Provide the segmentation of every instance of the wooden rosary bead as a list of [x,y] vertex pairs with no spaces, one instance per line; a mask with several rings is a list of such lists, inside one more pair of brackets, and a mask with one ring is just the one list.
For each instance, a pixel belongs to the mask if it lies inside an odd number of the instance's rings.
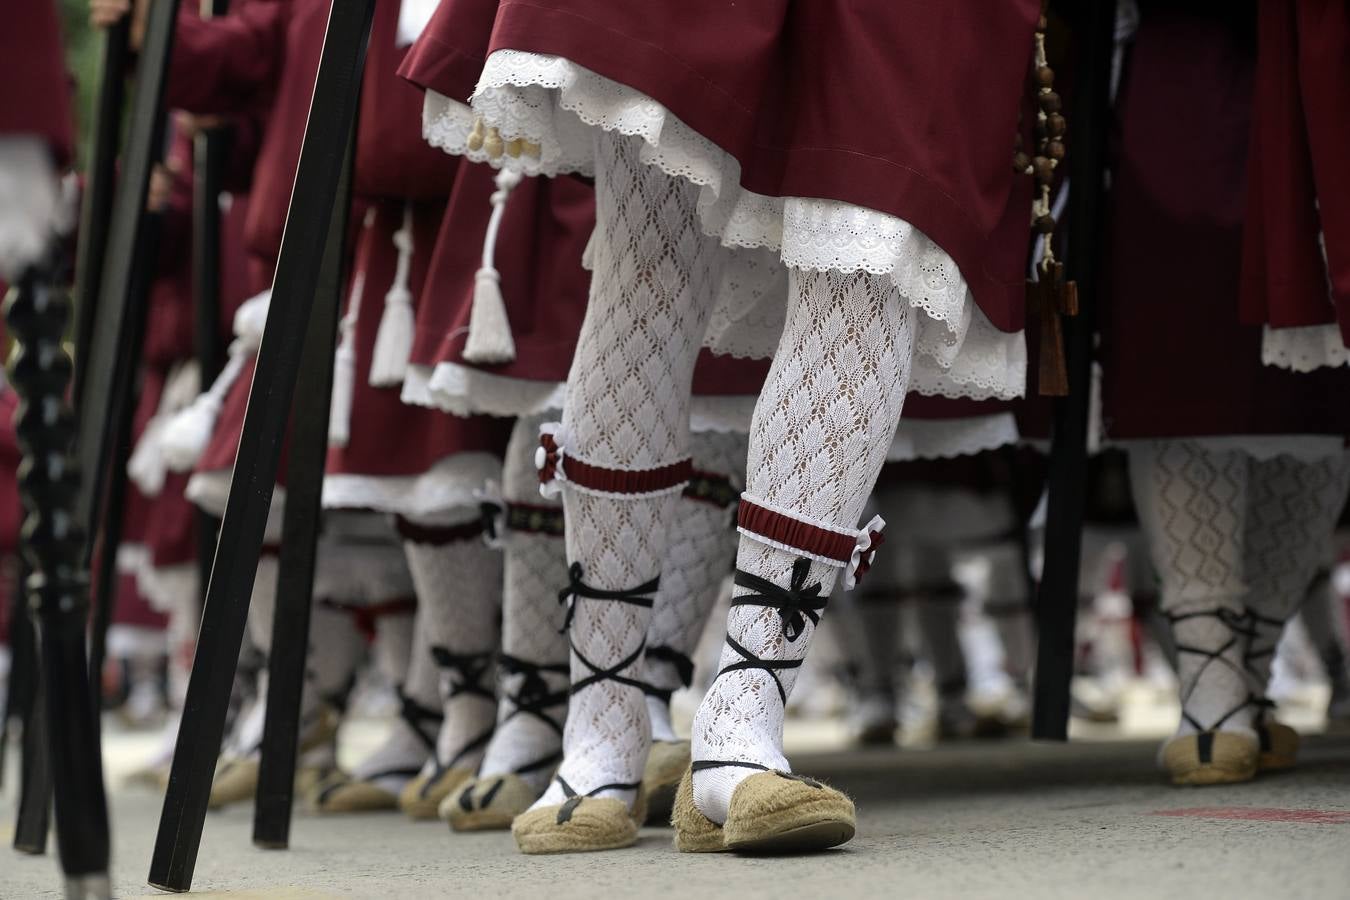
[[1034,222],[1034,227],[1038,234],[1045,235],[1053,234],[1056,227],[1056,220],[1052,215],[1046,214],[1037,217]]
[[1061,138],[1065,134],[1067,127],[1067,123],[1063,115],[1058,113],[1054,113],[1047,116],[1046,121],[1046,125],[1048,133],[1051,138]]
[[1038,155],[1034,158],[1033,165],[1034,175],[1039,183],[1044,184],[1049,184],[1053,178],[1054,164],[1052,160],[1046,157]]
[[1060,140],[1053,140],[1048,143],[1046,150],[1048,155],[1052,160],[1059,161],[1064,159],[1065,155],[1065,146]]
[[1036,71],[1036,78],[1038,87],[1045,89],[1049,89],[1053,88],[1054,82],[1054,71],[1048,66],[1039,66]]
[[1058,94],[1053,91],[1043,93],[1039,94],[1038,99],[1039,104],[1042,111],[1048,114],[1056,113],[1060,112],[1062,107],[1061,100]]
[[1027,173],[1031,165],[1031,157],[1026,153],[1020,150],[1014,154],[1013,165],[1014,171],[1019,174]]

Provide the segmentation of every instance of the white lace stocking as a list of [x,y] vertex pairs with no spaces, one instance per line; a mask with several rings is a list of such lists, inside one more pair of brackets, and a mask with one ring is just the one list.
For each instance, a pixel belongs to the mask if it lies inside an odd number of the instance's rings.
[[[662,694],[648,696],[647,701],[654,741],[679,741],[670,719],[670,693],[684,686],[680,670],[663,648],[686,658],[692,657],[724,580],[730,573],[737,543],[733,528],[734,506],[723,506],[682,495],[671,522],[667,555],[647,637],[647,681]],[[699,432],[691,436],[690,448],[694,471],[728,479],[738,489],[743,483],[748,436],[739,433]]]
[[[688,456],[688,409],[693,366],[703,337],[717,279],[719,248],[699,231],[696,187],[641,163],[636,140],[600,133],[595,137],[597,221],[590,300],[569,379],[564,421],[568,451],[591,464],[621,470],[653,469],[680,461]],[[619,496],[591,494],[564,482],[568,559],[580,565],[584,583],[601,590],[632,590],[661,574],[677,494]],[[650,723],[642,690],[605,678],[578,691],[570,701],[559,777],[580,794],[608,785],[640,782],[650,744]],[[642,649],[652,611],[618,600],[574,599],[571,674],[573,684],[595,673],[577,654],[604,670]],[[567,795],[557,778],[540,800],[540,806],[561,803]],[[646,672],[640,656],[615,674],[640,681]],[[599,794],[631,801],[633,790],[606,790]]]
[[[432,715],[418,718],[415,726],[405,714],[396,717],[386,739],[354,768],[352,776],[355,780],[372,782],[388,793],[397,795],[404,785],[428,764],[434,762],[433,748],[437,735],[438,720],[436,716],[440,711],[439,675],[431,654],[431,642],[425,608],[420,603],[412,618],[411,643],[406,656],[407,666],[399,687],[407,712],[417,707]],[[397,642],[404,632],[400,626],[406,617],[390,617],[386,628],[378,633],[377,641]]]
[[[913,360],[914,312],[887,280],[864,273],[794,271],[790,272],[790,293],[785,331],[753,418],[748,458],[748,494],[772,505],[841,527],[854,528],[878,476],[899,418]],[[745,761],[787,771],[788,763],[782,752],[783,702],[773,675],[761,669],[745,669],[719,676],[711,687],[696,716],[693,732],[693,759]],[[799,660],[805,657],[814,629],[809,620],[796,640],[788,641],[777,609],[741,605],[729,611],[727,634],[757,657],[768,660]],[[698,808],[714,822],[724,823],[732,791],[753,769],[724,766],[696,772],[693,795]],[[798,556],[745,537],[741,538],[736,567],[786,588]],[[812,562],[805,584],[820,584],[823,597],[829,594],[840,569]],[[798,669],[777,672],[784,691],[790,694]],[[743,659],[728,645],[720,658],[723,667]]]
[[1265,695],[1275,650],[1287,620],[1299,609],[1320,566],[1330,557],[1333,528],[1346,500],[1348,466],[1344,455],[1308,462],[1283,456],[1251,462],[1244,549],[1246,579],[1249,589],[1245,604],[1252,621],[1253,634],[1246,661],[1255,695]]
[[1242,599],[1248,594],[1243,572],[1243,538],[1247,508],[1250,460],[1240,451],[1216,451],[1191,440],[1156,441],[1130,448],[1130,475],[1136,506],[1161,585],[1160,608],[1172,621],[1172,633],[1178,649],[1178,666],[1183,712],[1178,735],[1213,729],[1246,733],[1254,737],[1251,707],[1243,705],[1250,694],[1242,663],[1249,633]]
[[[480,764],[479,777],[517,773],[541,792],[551,774],[552,765],[533,765],[560,753],[562,741],[560,729],[566,715],[566,701],[568,648],[566,636],[561,632],[565,609],[558,603],[557,592],[567,579],[566,551],[563,537],[534,531],[507,531],[501,535],[504,557],[502,652],[508,657],[533,666],[558,666],[560,670],[511,671],[509,666],[503,667],[496,730]],[[514,427],[504,462],[502,494],[506,502],[561,509],[561,503],[540,496],[534,459],[541,424],[549,418],[549,413],[519,419]],[[562,701],[540,708],[541,715],[519,712],[516,699],[523,695],[558,695]],[[560,728],[554,729],[544,717],[556,720]]]
[[[436,765],[476,770],[495,720],[496,700],[493,691],[493,656],[499,647],[502,556],[476,535],[440,543],[403,542],[418,601],[420,631],[425,631],[428,650],[439,671],[437,707],[444,713],[436,748]],[[467,514],[476,518],[476,510]]]

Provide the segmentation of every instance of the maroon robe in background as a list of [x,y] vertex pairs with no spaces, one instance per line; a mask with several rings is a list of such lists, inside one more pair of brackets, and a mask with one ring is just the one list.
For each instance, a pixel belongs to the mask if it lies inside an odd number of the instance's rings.
[[1245,322],[1283,327],[1339,323],[1343,341],[1350,347],[1350,5],[1340,0],[1259,3],[1259,46],[1252,129],[1242,277],[1242,317]]
[[0,123],[0,135],[34,135],[46,140],[59,165],[64,166],[72,160],[74,123],[70,103],[70,84],[64,62],[64,53],[57,10],[53,0],[25,0],[22,10],[17,8],[18,4],[6,9],[0,29]]
[[[1117,101],[1120,147],[1114,171],[1108,223],[1109,284],[1100,313],[1103,421],[1109,439],[1215,436],[1350,433],[1350,373],[1343,369],[1301,374],[1261,365],[1261,327],[1240,323],[1237,308],[1242,260],[1245,178],[1255,56],[1252,38],[1253,4],[1232,4],[1208,13],[1145,10]],[[1181,129],[1188,135],[1183,142],[1172,139]]]

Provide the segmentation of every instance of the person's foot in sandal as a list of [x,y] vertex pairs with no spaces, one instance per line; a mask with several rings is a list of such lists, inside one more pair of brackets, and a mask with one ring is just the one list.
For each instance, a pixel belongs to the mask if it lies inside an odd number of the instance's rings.
[[720,670],[694,719],[691,767],[677,793],[672,820],[676,847],[683,851],[804,852],[834,847],[851,839],[856,829],[854,804],[841,793],[814,780],[792,774],[781,747],[783,711],[839,568],[774,549],[764,551],[743,542]]
[[1242,662],[1250,635],[1249,623],[1243,614],[1220,607],[1169,613],[1178,653],[1178,672],[1181,684],[1182,717],[1176,735],[1163,745],[1158,761],[1175,785],[1227,784],[1248,781],[1256,774],[1260,748],[1253,721],[1253,703]]

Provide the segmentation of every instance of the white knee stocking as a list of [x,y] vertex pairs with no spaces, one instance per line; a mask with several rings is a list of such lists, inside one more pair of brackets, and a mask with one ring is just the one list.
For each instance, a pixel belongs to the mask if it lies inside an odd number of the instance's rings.
[[1249,459],[1239,451],[1215,451],[1191,440],[1157,441],[1130,449],[1130,472],[1135,501],[1155,567],[1162,581],[1160,608],[1170,620],[1178,652],[1178,672],[1183,712],[1177,735],[1219,730],[1255,735],[1243,660],[1250,634],[1243,604],[1248,588],[1243,576],[1243,543],[1249,480]]
[[498,706],[496,730],[479,768],[479,777],[515,773],[541,793],[561,755],[562,730],[567,708],[568,662],[567,637],[561,632],[565,609],[558,603],[558,589],[567,579],[567,561],[562,529],[562,505],[557,500],[541,497],[534,457],[545,414],[520,418],[514,427],[505,457],[502,490],[504,504],[499,535],[504,557],[501,694]]
[[678,502],[671,524],[668,552],[647,638],[647,680],[654,690],[647,700],[654,741],[679,741],[670,718],[670,694],[690,684],[693,673],[692,655],[702,634],[725,577],[730,574],[736,546],[732,528],[735,503],[742,487],[748,437],[737,433],[700,432],[692,435],[690,448],[695,477]]
[[637,140],[602,133],[597,135],[596,180],[597,220],[590,301],[569,380],[563,427],[550,438],[556,449],[545,457],[544,472],[561,480],[566,517],[566,539],[572,584],[570,637],[572,694],[564,736],[564,762],[539,805],[561,804],[571,792],[631,800],[650,746],[650,726],[643,688],[643,650],[675,505],[688,477],[688,408],[693,366],[703,338],[717,276],[718,246],[699,231],[696,187],[685,180],[670,178],[639,161]]
[[[861,273],[791,271],[786,329],[754,415],[748,455],[748,485],[740,521],[743,535],[751,534],[745,501],[841,537],[863,550],[871,536],[854,532],[898,422],[913,358],[914,313],[884,279]],[[713,822],[724,823],[732,790],[757,769],[728,762],[785,770],[789,767],[781,748],[784,706],[810,642],[816,621],[842,565],[807,559],[790,540],[776,540],[762,532],[741,538],[737,561],[738,585],[727,625],[727,644],[721,657],[722,674],[715,680],[696,716],[693,733],[694,801]],[[766,597],[765,582],[780,594]]]

